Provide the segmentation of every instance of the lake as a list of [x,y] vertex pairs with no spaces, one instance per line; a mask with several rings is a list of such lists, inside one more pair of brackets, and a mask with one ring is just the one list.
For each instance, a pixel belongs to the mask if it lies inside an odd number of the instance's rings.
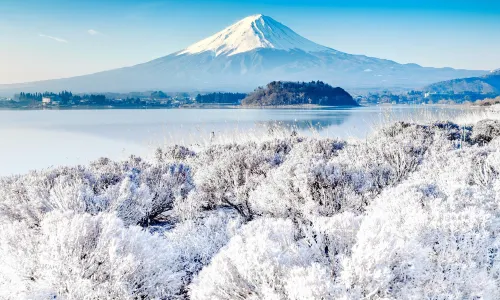
[[464,112],[465,107],[455,106],[427,106],[394,105],[353,108],[278,109],[168,109],[146,110],[119,109],[101,110],[6,110],[0,111],[0,175],[23,173],[33,169],[40,169],[60,165],[84,164],[103,156],[121,160],[132,154],[143,156],[152,155],[155,148],[162,145],[204,143],[208,141],[213,132],[214,136],[231,138],[246,133],[257,134],[266,130],[270,125],[287,126],[295,126],[301,133],[343,138],[363,138],[373,130],[378,124],[396,120],[448,119]]

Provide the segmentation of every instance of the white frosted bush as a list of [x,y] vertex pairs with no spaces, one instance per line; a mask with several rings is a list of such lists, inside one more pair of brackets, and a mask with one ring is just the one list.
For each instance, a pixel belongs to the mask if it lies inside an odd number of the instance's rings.
[[94,200],[94,193],[92,189],[93,182],[91,173],[84,171],[81,167],[73,168],[64,167],[44,172],[31,172],[26,175],[0,178],[0,213],[2,216],[1,221],[10,222],[14,221],[29,220],[32,225],[38,226],[42,219],[44,214],[56,209],[95,212],[100,208],[101,204]]
[[[294,300],[303,295],[309,295],[321,298],[330,298],[333,292],[333,282],[328,271],[314,261],[322,259],[321,252],[316,248],[311,247],[304,241],[296,241],[296,229],[290,220],[268,219],[262,218],[251,222],[243,228],[242,232],[230,240],[227,246],[220,251],[213,259],[210,265],[202,270],[191,286],[190,295],[192,299],[289,299],[289,293]],[[298,291],[292,284],[301,278],[310,278],[312,275],[315,279],[313,283],[310,279],[307,286],[302,280],[302,291]]]
[[335,285],[331,277],[331,270],[317,263],[313,263],[307,267],[291,267],[287,275],[284,279],[284,289],[286,292],[286,297],[280,297],[275,299],[305,300],[326,299],[334,298],[335,290]]
[[215,145],[200,153],[194,163],[195,167],[194,183],[196,187],[191,195],[190,204],[197,205],[199,209],[213,209],[219,207],[229,207],[237,211],[240,215],[249,220],[253,218],[253,213],[248,203],[249,194],[265,177],[269,170],[281,164],[295,143],[301,142],[297,138],[285,140],[272,140],[259,143]]
[[[405,183],[385,191],[374,201],[361,225],[351,257],[344,261],[344,269],[341,277],[344,285],[346,296],[353,299],[371,296],[394,299],[425,298],[439,298],[466,299],[477,298],[494,299],[500,297],[500,288],[498,283],[499,265],[496,258],[500,241],[497,236],[500,229],[498,213],[498,195],[488,187],[468,181],[468,174],[474,171],[472,161],[484,151],[478,148],[450,152],[423,166],[422,171],[413,174]],[[494,176],[490,179],[492,184],[498,181],[498,177]]]
[[489,142],[495,138],[500,136],[500,120],[494,120],[488,119],[486,120],[482,120],[476,123],[473,129],[472,135],[471,137],[474,142],[483,145]]
[[261,185],[251,192],[249,201],[253,209],[260,214],[281,217],[302,217],[312,215],[330,216],[343,211],[354,211],[361,213],[369,202],[373,198],[387,186],[396,184],[415,171],[422,161],[427,150],[432,141],[428,127],[402,123],[397,123],[369,139],[370,143],[360,143],[338,147],[333,152],[326,156],[312,151],[308,148],[295,147],[291,152],[288,159],[279,167],[270,171]]
[[225,246],[231,237],[236,234],[243,221],[240,216],[231,211],[220,210],[218,211],[210,212],[202,218],[198,219],[190,219],[180,223],[174,228],[163,233],[163,237],[170,247],[177,250],[177,260],[183,265],[182,269],[185,274],[183,280],[187,285],[196,274],[205,266],[209,264],[213,256],[217,254],[221,248]]
[[5,223],[0,226],[0,299],[23,299],[32,291],[36,278],[40,278],[40,270],[38,266],[38,246],[42,237],[34,233],[28,221],[15,221],[11,223]]
[[355,191],[363,188],[362,175],[354,173],[348,173],[341,166],[327,162],[322,159],[309,158],[299,162],[289,160],[280,167],[270,172],[267,178],[255,191],[251,193],[250,200],[253,209],[263,215],[278,217],[302,218],[310,215],[331,216],[339,212],[347,210],[355,210],[360,211],[364,204],[363,197]]
[[[183,283],[181,279],[185,272],[177,259],[177,254],[164,239],[152,235],[136,226],[125,227],[120,219],[111,214],[101,214],[93,216],[87,214],[59,213],[55,212],[49,214],[42,223],[39,231],[23,235],[27,239],[18,242],[29,242],[32,237],[40,242],[30,245],[30,256],[25,255],[23,260],[16,263],[17,268],[12,273],[23,280],[16,280],[17,286],[12,285],[13,280],[3,280],[0,284],[6,295],[15,295],[20,292],[28,297],[39,293],[50,294],[57,298],[72,299],[107,299],[111,298],[130,299],[145,297],[151,298],[160,297],[170,297],[178,293]],[[25,261],[31,266],[34,259],[36,267],[26,269]],[[18,251],[13,244],[11,250],[2,253],[14,253]],[[21,248],[28,249],[24,244]]]
[[336,196],[336,194],[345,192],[343,186],[351,184],[345,181],[341,174],[342,170],[331,164],[327,163],[329,159],[335,156],[339,151],[345,147],[344,143],[333,140],[316,140],[312,139],[295,146],[282,164],[268,172],[265,178],[257,188],[250,192],[249,201],[251,207],[257,214],[278,217],[299,217],[314,212],[321,215],[330,215],[344,208],[345,203],[342,198]]
[[105,159],[98,160],[87,167],[64,167],[42,172],[32,172],[26,175],[0,178],[0,214],[4,217],[0,221],[10,222],[16,220],[25,220],[29,219],[31,224],[38,226],[46,213],[53,211],[64,211],[69,210],[82,213],[86,212],[94,215],[100,212],[115,211],[129,224],[140,224],[144,225],[161,214],[172,209],[175,200],[182,201],[192,188],[190,168],[181,164],[149,164],[133,156],[129,161],[118,163]]
[[52,212],[47,215],[38,229],[29,229],[25,223],[17,222],[0,229],[0,248],[0,296],[8,299],[22,296],[26,298],[45,299],[54,297],[68,299],[106,299],[166,298],[171,299],[184,297],[186,288],[192,278],[227,242],[234,234],[242,222],[239,217],[227,212],[221,211],[212,213],[201,219],[181,223],[176,227],[161,234],[151,234],[137,226],[126,227],[121,220],[112,214],[102,213],[96,215]]
[[110,187],[103,196],[107,199],[110,204],[109,211],[116,211],[118,217],[122,219],[126,225],[135,225],[144,222],[151,215],[153,195],[146,184],[140,184],[129,178],[125,178],[120,184]]

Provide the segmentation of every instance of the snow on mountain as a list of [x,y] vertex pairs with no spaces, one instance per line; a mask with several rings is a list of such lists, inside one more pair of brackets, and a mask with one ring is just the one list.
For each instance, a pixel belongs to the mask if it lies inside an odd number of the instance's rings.
[[196,54],[204,52],[213,52],[215,56],[224,55],[230,56],[261,48],[269,48],[277,50],[289,50],[296,49],[308,52],[331,50],[333,49],[322,46],[302,37],[286,26],[267,16],[259,14],[247,17],[217,33],[180,51],[177,55],[188,54]]
[[129,67],[69,78],[12,85],[0,85],[0,94],[5,95],[21,92],[30,92],[70,90],[74,92],[122,92],[156,90],[179,91],[250,91],[273,80],[304,81],[321,80],[332,85],[351,89],[392,88],[419,88],[432,83],[459,78],[485,75],[488,71],[459,70],[448,68],[433,68],[423,67],[416,64],[400,64],[390,60],[345,53],[315,43],[301,36],[288,27],[269,17],[260,14],[245,18],[215,34],[182,50],[148,62]]

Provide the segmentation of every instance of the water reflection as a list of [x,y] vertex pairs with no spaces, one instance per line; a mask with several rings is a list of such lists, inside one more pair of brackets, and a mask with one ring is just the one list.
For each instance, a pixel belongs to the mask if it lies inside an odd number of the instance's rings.
[[346,122],[352,115],[350,111],[337,111],[333,114],[325,114],[321,115],[315,114],[314,115],[302,116],[298,119],[288,120],[282,120],[278,121],[274,120],[270,120],[256,123],[257,125],[264,126],[270,128],[278,126],[283,128],[296,130],[305,131],[311,130],[319,132],[335,126],[340,126]]

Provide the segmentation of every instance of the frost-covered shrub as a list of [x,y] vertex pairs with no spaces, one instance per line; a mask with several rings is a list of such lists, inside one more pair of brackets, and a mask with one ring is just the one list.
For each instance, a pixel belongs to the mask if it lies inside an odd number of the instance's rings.
[[[424,158],[426,152],[432,142],[430,127],[404,123],[397,123],[392,126],[384,129],[365,143],[338,144],[338,147],[333,147],[334,151],[325,155],[312,151],[310,146],[301,149],[301,145],[293,149],[288,158],[282,165],[275,169],[270,171],[265,180],[251,193],[250,200],[253,209],[260,214],[281,217],[302,218],[309,215],[330,216],[343,211],[350,211],[361,213],[372,198],[376,196],[387,186],[397,184],[411,173],[415,171]],[[310,141],[307,145],[318,145],[317,141]]]
[[442,131],[444,131],[445,135],[448,140],[457,140],[462,139],[465,131],[465,128],[461,128],[459,125],[449,121],[446,121],[442,122],[434,122],[431,126],[432,129],[436,129]]
[[56,210],[60,211],[71,210],[77,212],[95,214],[106,211],[118,211],[118,215],[128,224],[144,224],[166,211],[172,209],[174,200],[184,199],[192,188],[190,168],[182,164],[154,164],[148,163],[137,157],[131,157],[128,161],[116,162],[104,158],[92,163],[87,167],[63,167],[41,172],[32,172],[26,175],[0,178],[0,213],[2,221],[29,220],[32,226],[38,226],[44,215],[48,212]]
[[372,197],[377,195],[386,187],[398,184],[418,169],[425,159],[437,152],[443,152],[455,149],[455,143],[461,139],[458,126],[452,123],[435,123],[429,126],[399,122],[385,128],[368,138],[366,142],[351,145],[339,154],[334,160],[346,167],[364,173]]
[[[421,195],[416,191],[405,187],[405,191],[381,199],[361,225],[357,243],[354,247],[352,257],[346,262],[342,277],[348,296],[354,299],[376,295],[382,298],[401,299],[411,298],[413,294],[423,298],[439,298],[445,295],[453,299],[490,298],[494,299],[500,296],[497,282],[499,267],[494,258],[498,250],[499,240],[491,233],[497,231],[493,214],[482,209],[472,208],[465,210],[450,210],[446,205],[438,204],[443,201],[435,196]],[[433,206],[427,202],[437,202]],[[388,217],[388,211],[394,212]]]
[[339,210],[342,205],[334,194],[341,190],[336,188],[344,183],[332,177],[333,166],[326,166],[326,160],[334,156],[338,151],[344,147],[344,143],[333,140],[321,140],[311,139],[296,146],[290,153],[285,162],[278,167],[269,171],[265,178],[255,190],[250,193],[249,200],[251,207],[257,214],[278,217],[298,217],[304,214],[309,210],[322,210],[320,214],[327,215]]
[[[498,213],[498,193],[483,185],[475,182],[469,182],[469,174],[474,171],[472,161],[484,151],[478,148],[450,152],[424,164],[421,169],[400,185],[385,190],[370,206],[357,234],[357,241],[352,250],[352,256],[343,262],[342,280],[345,296],[351,299],[374,297],[393,299],[421,298],[434,299],[448,298],[453,299],[497,299],[500,295],[500,289],[498,282],[500,267],[496,258],[500,241],[496,235],[500,231]],[[490,179],[493,186],[499,180],[495,175]]]
[[[177,254],[165,240],[152,235],[135,226],[125,227],[121,220],[110,214],[100,214],[96,216],[85,214],[61,213],[55,212],[48,214],[41,224],[40,231],[32,232],[32,236],[20,234],[27,239],[18,242],[28,242],[28,245],[7,243],[8,251],[2,250],[4,263],[14,265],[11,273],[4,273],[2,268],[2,274],[10,277],[0,277],[0,289],[7,298],[23,296],[27,298],[34,297],[42,293],[52,295],[52,298],[75,299],[119,299],[156,298],[172,297],[179,292],[183,284],[182,278],[185,271],[177,258]],[[21,251],[29,251],[33,257],[24,254],[19,261],[12,261],[12,256]],[[32,246],[31,238],[39,242]],[[26,270],[26,261],[29,266],[37,265]],[[25,228],[21,233],[27,233]]]
[[192,278],[228,241],[235,233],[241,223],[241,219],[233,213],[218,211],[197,220],[191,220],[178,224],[174,229],[166,229],[153,235],[137,226],[126,226],[121,219],[112,214],[102,213],[96,215],[53,212],[47,214],[38,228],[30,228],[23,222],[15,222],[0,229],[0,298],[12,299],[23,295],[27,298],[46,299],[55,297],[66,299],[132,299],[143,298],[180,299],[186,297],[186,289]]
[[250,194],[250,202],[254,211],[261,215],[266,215],[276,217],[302,218],[309,215],[331,216],[341,211],[348,210],[357,210],[362,205],[363,201],[360,196],[355,194],[355,189],[363,189],[359,174],[346,174],[342,168],[337,165],[328,163],[323,159],[311,158],[300,161],[288,160],[283,165],[269,173],[268,177]]
[[[125,199],[135,205],[143,212],[141,217],[137,216],[133,221],[143,224],[163,213],[172,209],[175,200],[181,200],[187,197],[187,195],[193,187],[190,167],[180,163],[162,163],[150,164],[137,157],[131,157],[128,161],[120,162],[115,162],[108,160],[101,161],[99,164],[94,163],[92,166],[97,172],[100,178],[107,178],[118,175],[119,179],[115,180],[115,184],[112,188],[106,187],[104,193],[109,203],[113,203],[115,208],[120,206],[115,199]],[[132,190],[128,189],[120,189],[117,183],[123,180],[125,182],[120,185],[132,184]],[[143,195],[132,195],[136,192],[140,192]]]
[[203,218],[187,220],[176,225],[173,229],[163,231],[163,237],[172,249],[176,249],[176,259],[182,266],[183,281],[184,285],[181,292],[184,296],[187,291],[187,286],[195,275],[204,267],[209,264],[213,256],[217,254],[221,248],[225,246],[233,235],[234,236],[244,220],[233,211],[225,210],[220,210],[207,213]]
[[203,269],[190,287],[190,294],[193,299],[332,299],[336,293],[336,278],[340,271],[340,262],[350,253],[350,249],[355,241],[355,233],[359,225],[359,218],[350,213],[346,213],[330,218],[315,218],[309,226],[294,224],[291,220],[263,218],[252,221],[243,227],[239,234],[233,237],[229,242],[214,258],[208,267]]
[[259,143],[216,145],[210,147],[198,155],[193,164],[195,170],[194,179],[195,188],[189,200],[194,207],[201,210],[214,209],[218,207],[229,207],[237,211],[240,215],[249,220],[253,218],[253,213],[248,204],[248,195],[266,176],[269,170],[281,164],[295,143],[299,143],[302,140],[295,138],[284,140],[272,140]]
[[[291,220],[267,219],[263,218],[249,223],[240,234],[232,238],[226,247],[215,256],[210,265],[202,270],[191,286],[190,295],[192,299],[303,299],[327,299],[333,296],[333,282],[330,271],[320,263],[323,259],[320,249],[312,247],[303,240],[296,241],[296,230]],[[300,287],[295,284],[301,282]],[[305,295],[310,298],[301,298]]]
[[175,201],[181,201],[186,198],[193,187],[190,168],[188,166],[181,164],[177,164],[173,165],[158,165],[145,169],[141,176],[143,176],[143,180],[149,187],[154,196],[152,200],[152,207],[148,217],[150,219],[154,218],[163,213],[172,209]]
[[97,185],[93,174],[87,171],[82,167],[69,168],[67,167],[62,167],[44,172],[32,172],[26,175],[17,175],[9,177],[0,178],[0,217],[0,222],[11,222],[15,221],[28,220],[31,226],[39,226],[44,214],[54,210],[65,210],[69,209],[80,212],[91,212],[95,213],[106,208],[106,203],[102,203],[99,199],[95,197],[95,191],[93,187]]
[[170,147],[166,147],[165,149],[159,148],[155,151],[155,159],[160,163],[172,161],[184,161],[188,158],[196,156],[195,152],[184,146],[179,145],[175,145]]
[[474,142],[482,145],[488,143],[492,140],[500,135],[500,120],[481,120],[475,124],[473,128],[472,137],[471,137]]
[[20,299],[27,298],[27,293],[33,290],[32,286],[36,279],[40,277],[40,270],[38,267],[38,246],[42,237],[34,232],[29,221],[15,221],[13,222],[3,222],[0,228],[0,299]]
[[493,149],[485,149],[482,151],[477,151],[477,154],[472,158],[470,163],[471,171],[469,176],[470,180],[470,184],[474,185],[479,185],[488,188],[498,177],[500,173],[500,154],[497,147],[494,152],[490,151]]
[[428,126],[419,125],[399,122],[383,129],[380,134],[370,138],[366,144],[365,155],[360,156],[366,161],[366,157],[373,163],[388,167],[390,171],[389,183],[391,184],[399,182],[412,172],[416,170],[416,168],[421,162],[425,153],[433,141],[432,133]]
[[144,223],[148,218],[152,210],[152,204],[153,196],[147,185],[138,183],[138,182],[131,178],[126,178],[118,184],[110,187],[104,193],[103,197],[109,205],[109,211],[115,211],[118,217],[122,219],[126,225],[134,225]]
[[450,121],[444,121],[442,122],[436,122],[431,125],[431,128],[434,129],[434,134],[443,134],[447,140],[454,141],[460,141],[468,143],[472,143],[471,134],[472,136],[472,126],[469,125],[467,126],[462,125],[462,126],[459,125]]

